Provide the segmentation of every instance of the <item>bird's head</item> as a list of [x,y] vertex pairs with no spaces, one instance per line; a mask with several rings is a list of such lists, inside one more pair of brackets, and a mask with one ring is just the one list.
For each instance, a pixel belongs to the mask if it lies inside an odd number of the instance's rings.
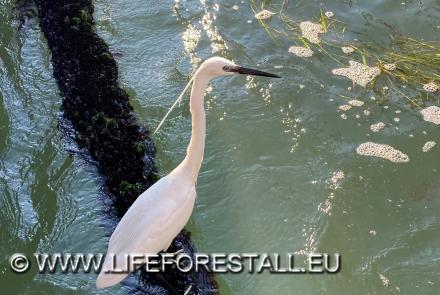
[[211,79],[216,77],[236,74],[249,75],[262,76],[276,78],[281,78],[277,75],[273,74],[254,69],[244,67],[237,65],[233,62],[224,58],[215,56],[217,57],[212,57],[203,62],[199,68],[197,73],[205,75]]
[[231,61],[221,57],[212,57],[203,62],[177,99],[168,111],[157,127],[153,134],[155,134],[160,128],[168,116],[179,102],[180,102],[183,96],[190,86],[193,81],[197,81],[197,79],[201,79],[206,82],[216,77],[236,74],[249,75],[269,77],[276,78],[280,78],[280,76],[273,74],[254,69],[244,67],[237,65]]

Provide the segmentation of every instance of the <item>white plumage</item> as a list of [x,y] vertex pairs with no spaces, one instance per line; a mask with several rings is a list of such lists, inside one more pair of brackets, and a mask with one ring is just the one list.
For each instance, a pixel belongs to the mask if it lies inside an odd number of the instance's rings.
[[[105,272],[112,269],[114,264],[120,269],[125,268],[127,263],[126,255],[143,254],[155,254],[161,251],[166,251],[173,240],[184,227],[190,218],[193,209],[196,196],[196,191],[195,187],[204,153],[206,124],[204,105],[204,95],[209,82],[212,78],[236,73],[274,77],[278,76],[256,70],[240,67],[228,60],[218,57],[214,57],[205,61],[197,71],[192,79],[193,83],[190,100],[190,109],[192,117],[192,129],[191,138],[185,159],[169,174],[161,179],[139,196],[120,221],[110,239],[107,255],[96,283],[98,288],[110,287],[124,279],[129,273],[119,273]],[[132,264],[129,269],[133,271]]]
[[[160,251],[166,251],[172,241],[183,228],[189,219],[193,208],[196,195],[195,186],[190,180],[180,176],[182,172],[177,169],[157,182],[140,196],[126,213],[111,236],[106,258],[102,268],[104,270],[111,270],[113,262],[113,254],[115,257],[115,264],[119,269],[127,264],[126,255],[156,253]],[[119,282],[127,276],[127,273],[115,274],[101,272],[97,280],[97,288],[103,288],[111,286]]]

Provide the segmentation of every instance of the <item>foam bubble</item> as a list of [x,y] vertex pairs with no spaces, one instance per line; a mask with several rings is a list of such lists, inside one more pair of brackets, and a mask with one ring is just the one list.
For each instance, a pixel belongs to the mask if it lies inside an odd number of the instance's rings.
[[287,50],[291,53],[299,57],[312,57],[313,55],[313,51],[309,48],[305,47],[293,46],[292,46]]
[[437,125],[440,125],[440,108],[436,106],[430,106],[420,111],[425,121],[433,123]]
[[271,18],[275,13],[266,9],[261,11],[256,14],[255,13],[255,18],[261,20],[263,20]]
[[436,142],[434,141],[429,141],[425,143],[422,149],[423,152],[427,152],[431,150],[434,146],[435,148]]
[[383,67],[385,70],[390,71],[395,71],[397,68],[398,67],[394,64],[384,64]]
[[363,87],[366,87],[368,83],[372,82],[380,73],[380,69],[377,67],[371,67],[367,66],[355,61],[349,60],[350,66],[347,68],[341,68],[332,70],[333,74],[347,77],[355,83]]
[[388,286],[390,282],[389,278],[388,278],[382,274],[379,275],[379,276],[382,282],[385,287],[389,287]]
[[385,123],[381,122],[377,122],[379,123],[372,124],[370,127],[370,130],[373,132],[379,132],[386,126]]
[[345,120],[348,118],[346,114],[341,114],[340,117]]
[[409,157],[405,154],[389,145],[384,144],[380,144],[372,142],[366,142],[358,146],[356,150],[357,154],[365,156],[370,156],[382,158],[390,161],[396,163],[406,163],[410,161]]
[[347,111],[351,109],[352,107],[351,105],[345,104],[340,106],[339,105],[339,110],[343,111]]
[[341,50],[344,52],[342,53],[349,54],[354,52],[354,48],[350,46],[344,46],[340,48],[342,49]]
[[327,11],[326,13],[325,11],[325,16],[328,18],[332,18],[334,15],[335,14],[331,11]]
[[378,233],[374,230],[371,230],[370,229],[369,234],[374,236]]
[[433,93],[438,91],[440,88],[435,82],[431,82],[426,84],[425,85],[424,83],[423,88],[425,91]]
[[319,44],[321,40],[318,34],[326,33],[321,25],[321,24],[310,22],[312,21],[307,21],[305,22],[301,22],[300,24],[300,28],[302,32],[302,36],[308,40],[312,43],[317,44]]
[[359,100],[351,100],[347,103],[350,104],[352,106],[359,107],[364,105],[364,102]]

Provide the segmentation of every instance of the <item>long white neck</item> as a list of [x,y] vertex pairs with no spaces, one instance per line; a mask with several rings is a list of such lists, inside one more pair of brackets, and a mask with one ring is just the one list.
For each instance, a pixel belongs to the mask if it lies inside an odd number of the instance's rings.
[[187,150],[187,154],[181,165],[184,165],[185,170],[194,181],[196,181],[199,173],[204,154],[206,127],[206,118],[204,106],[204,95],[210,79],[202,72],[197,72],[195,75],[190,98],[190,110],[192,118],[192,130],[190,142]]

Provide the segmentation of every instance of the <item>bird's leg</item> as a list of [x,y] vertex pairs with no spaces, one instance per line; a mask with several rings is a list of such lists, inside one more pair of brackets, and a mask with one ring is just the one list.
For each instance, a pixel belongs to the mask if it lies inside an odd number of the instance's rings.
[[184,293],[184,295],[189,295],[190,290],[191,292],[192,286],[191,284],[186,290]]

